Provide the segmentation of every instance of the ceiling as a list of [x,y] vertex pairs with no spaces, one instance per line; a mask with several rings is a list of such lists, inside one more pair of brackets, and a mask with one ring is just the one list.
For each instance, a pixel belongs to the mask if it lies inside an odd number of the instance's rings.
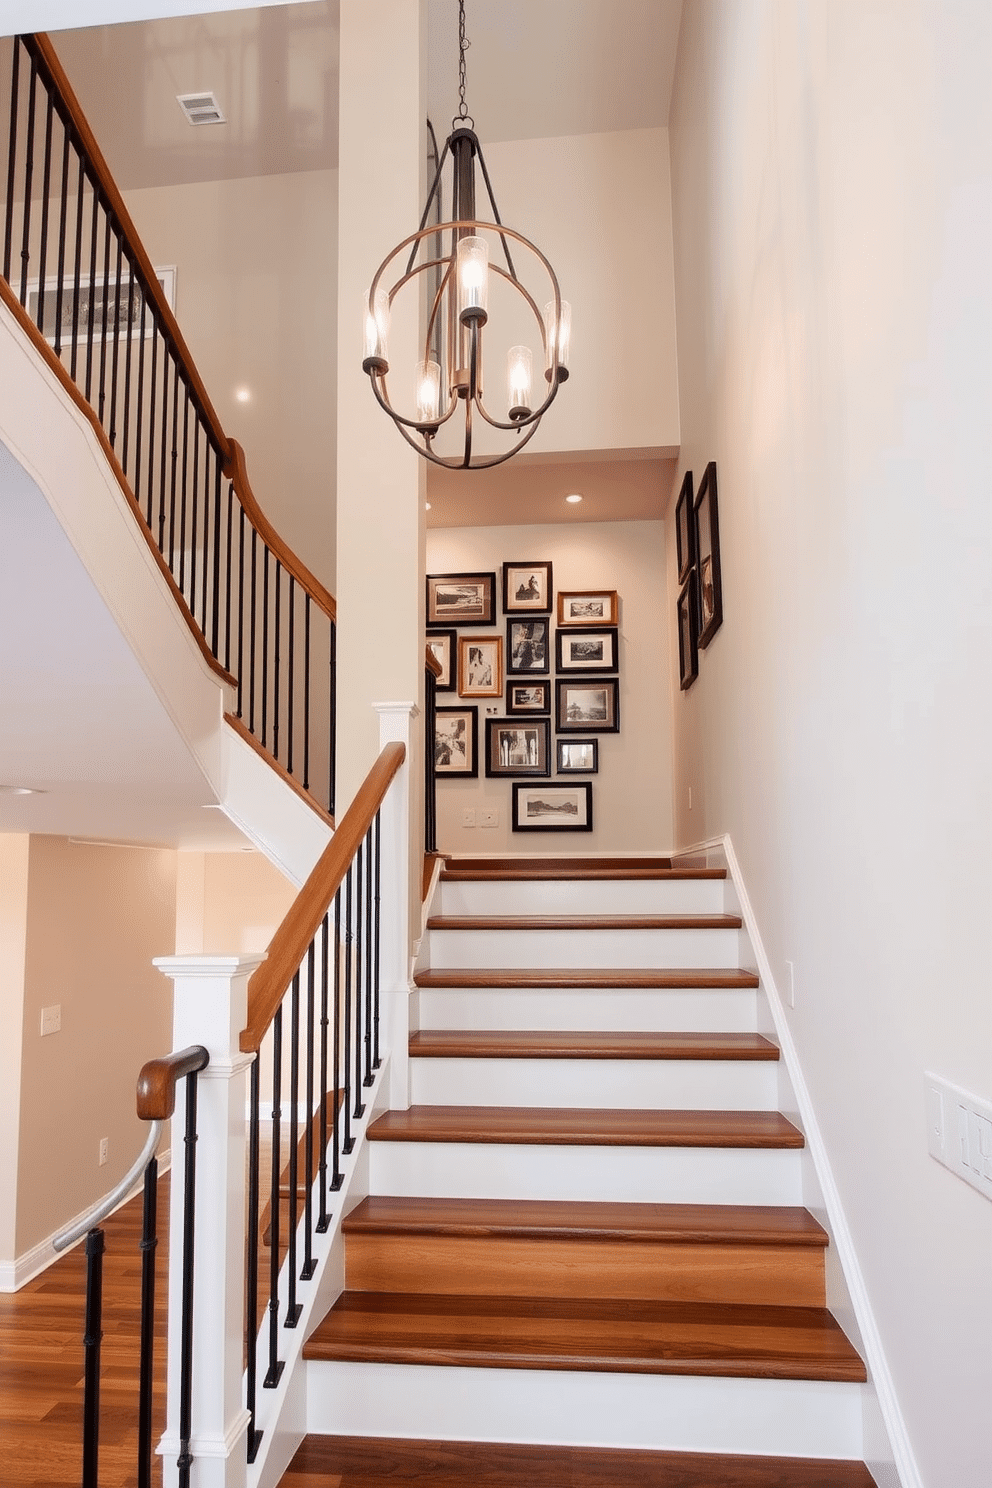
[[[633,456],[628,451],[619,459],[614,451],[598,459],[566,460],[521,455],[507,464],[471,473],[431,466],[428,472],[428,527],[516,525],[658,519],[664,511],[674,478],[676,460]],[[583,499],[578,503],[566,503],[565,496],[579,494]]]

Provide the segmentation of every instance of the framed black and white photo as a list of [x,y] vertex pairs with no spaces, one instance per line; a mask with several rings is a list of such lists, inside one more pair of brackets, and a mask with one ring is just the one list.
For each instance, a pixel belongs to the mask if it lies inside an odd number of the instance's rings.
[[679,644],[680,688],[687,691],[698,674],[697,627],[698,617],[697,588],[697,572],[692,568],[680,592],[677,605]]
[[506,711],[508,715],[550,714],[551,690],[550,679],[520,682],[509,680],[506,689]]
[[556,773],[561,774],[598,774],[598,757],[599,743],[597,739],[557,739],[557,758]]
[[546,619],[518,620],[509,618],[506,623],[506,638],[507,676],[549,672],[549,637],[550,621]]
[[559,627],[617,626],[619,618],[619,603],[617,590],[590,590],[586,591],[560,592],[558,596],[557,619]]
[[475,706],[436,708],[434,759],[435,775],[439,777],[477,778],[478,774],[477,720],[479,712]]
[[556,684],[556,732],[575,733],[591,732],[600,733],[619,732],[619,679],[615,677],[610,679],[594,680],[557,679]]
[[441,674],[435,681],[436,692],[451,692],[457,690],[457,659],[456,634],[453,628],[428,634],[426,638],[427,648],[431,651],[441,668]]
[[711,461],[707,466],[694,501],[696,556],[698,579],[698,646],[705,650],[722,623],[722,588],[719,539],[716,464]]
[[458,653],[459,695],[463,697],[503,697],[503,639],[500,635],[481,636],[459,637]]
[[461,626],[478,625],[491,625],[495,623],[496,589],[496,577],[494,573],[427,575],[426,623],[428,627],[451,625]]
[[691,471],[686,471],[682,484],[676,506],[676,541],[679,584],[683,583],[695,561],[695,526],[693,518],[693,480]]
[[591,782],[575,783],[559,783],[535,785],[517,782],[513,786],[512,813],[512,831],[591,831],[593,826]]
[[521,612],[549,613],[552,605],[552,563],[547,561],[525,563],[521,562],[504,562],[502,570],[503,592],[503,609],[506,614]]
[[556,633],[556,670],[560,673],[595,673],[614,672],[618,670],[618,631],[614,628],[593,631],[573,631],[558,629]]
[[488,777],[550,776],[550,718],[535,718],[528,721],[488,718],[486,722],[486,743],[485,772]]

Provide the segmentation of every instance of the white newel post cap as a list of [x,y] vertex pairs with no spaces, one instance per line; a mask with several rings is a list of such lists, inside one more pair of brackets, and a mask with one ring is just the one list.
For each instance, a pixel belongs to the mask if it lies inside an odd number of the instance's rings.
[[196,1042],[207,1047],[214,1073],[218,1073],[217,1065],[226,1068],[234,1057],[240,1065],[239,1036],[247,1021],[247,988],[250,977],[266,958],[265,953],[246,955],[181,955],[154,958],[153,964],[175,984],[173,1043],[176,1051]]

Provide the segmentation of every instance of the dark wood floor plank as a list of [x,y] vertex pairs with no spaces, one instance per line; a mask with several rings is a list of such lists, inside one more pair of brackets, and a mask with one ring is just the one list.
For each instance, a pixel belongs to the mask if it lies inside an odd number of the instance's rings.
[[778,1047],[762,1035],[749,1032],[635,1032],[623,1033],[584,1031],[421,1030],[410,1037],[409,1056],[427,1058],[606,1059],[649,1060],[716,1060],[777,1061],[781,1055]]
[[742,1148],[801,1148],[805,1141],[800,1131],[779,1112],[760,1111],[602,1110],[528,1107],[413,1106],[406,1110],[388,1111],[368,1128],[368,1140],[489,1144],[671,1146]]
[[759,984],[758,975],[744,970],[721,968],[643,968],[619,970],[591,968],[471,968],[431,968],[417,973],[413,979],[418,987],[454,988],[493,987],[501,988],[622,989],[755,989]]

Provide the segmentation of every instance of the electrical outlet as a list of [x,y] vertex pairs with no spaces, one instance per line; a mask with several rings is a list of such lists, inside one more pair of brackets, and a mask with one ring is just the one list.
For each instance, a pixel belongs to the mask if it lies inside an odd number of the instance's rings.
[[100,1138],[98,1165],[101,1166],[106,1165],[109,1159],[109,1137]]
[[461,816],[461,824],[463,828],[474,828],[476,825],[476,812],[474,808],[463,808]]
[[52,1005],[41,1010],[41,1019],[40,1034],[44,1037],[59,1032],[61,1028],[61,1005]]
[[481,808],[478,813],[478,826],[485,828],[494,828],[498,826],[499,822],[499,812],[497,808]]
[[925,1074],[928,1147],[931,1156],[992,1201],[992,1104],[929,1072]]

